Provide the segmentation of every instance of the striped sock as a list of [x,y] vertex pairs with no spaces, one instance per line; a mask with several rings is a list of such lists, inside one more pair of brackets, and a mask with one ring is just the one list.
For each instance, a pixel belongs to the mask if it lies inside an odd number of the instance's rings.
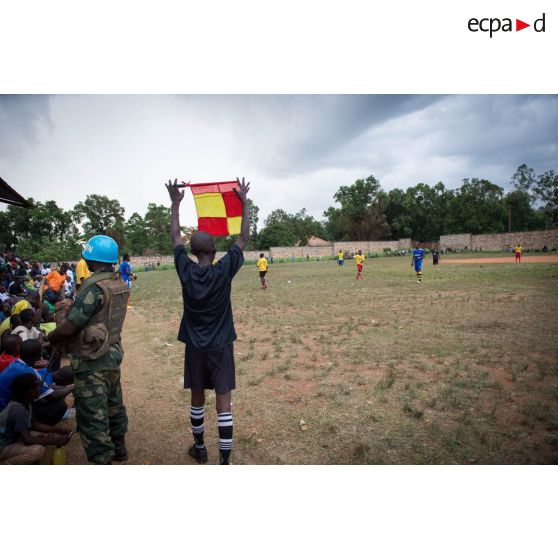
[[219,442],[219,449],[221,457],[221,464],[229,464],[229,461],[232,448],[233,428],[232,412],[226,412],[224,413],[218,413],[218,420]]
[[190,418],[192,427],[192,431],[195,441],[195,445],[197,449],[202,449],[205,447],[204,442],[204,418],[205,406],[198,407],[192,406],[190,408]]

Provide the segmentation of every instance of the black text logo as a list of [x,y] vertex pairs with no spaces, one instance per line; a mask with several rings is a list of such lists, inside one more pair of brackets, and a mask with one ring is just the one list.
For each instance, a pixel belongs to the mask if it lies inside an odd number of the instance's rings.
[[535,32],[545,32],[545,13],[543,13],[541,17],[535,20],[532,25],[516,18],[515,21],[515,30],[512,22],[513,18],[480,18],[482,19],[472,18],[468,20],[468,29],[472,32],[488,32],[491,39],[493,34],[499,32],[507,32],[520,31],[529,27],[532,27]]

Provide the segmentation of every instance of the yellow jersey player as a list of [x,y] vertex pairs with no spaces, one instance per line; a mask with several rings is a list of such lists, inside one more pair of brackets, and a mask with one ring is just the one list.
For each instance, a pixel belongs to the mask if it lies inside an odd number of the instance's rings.
[[339,250],[337,255],[338,267],[338,268],[340,271],[344,264],[344,252],[341,250]]
[[256,264],[259,270],[259,274],[261,283],[261,288],[266,290],[267,286],[265,279],[266,274],[268,269],[268,261],[265,257],[263,253],[261,253],[258,262]]
[[357,254],[356,253],[354,257],[357,267],[357,274],[356,279],[363,279],[362,273],[363,267],[363,261],[365,260],[365,256],[362,254],[362,250],[359,250]]

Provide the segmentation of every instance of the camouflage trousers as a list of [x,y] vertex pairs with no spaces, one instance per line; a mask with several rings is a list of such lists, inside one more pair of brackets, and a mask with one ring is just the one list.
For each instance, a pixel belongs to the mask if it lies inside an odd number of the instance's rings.
[[84,448],[89,461],[98,464],[104,464],[111,461],[114,450],[113,440],[123,436],[127,431],[128,419],[123,401],[120,380],[120,371],[111,370],[84,372],[75,372],[74,388],[73,392],[75,400],[77,428]]

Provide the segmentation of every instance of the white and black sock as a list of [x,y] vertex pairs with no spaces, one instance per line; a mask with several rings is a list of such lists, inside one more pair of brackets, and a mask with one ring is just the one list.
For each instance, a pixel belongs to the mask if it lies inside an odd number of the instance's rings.
[[205,406],[198,407],[192,406],[190,408],[190,417],[192,428],[192,432],[194,437],[196,449],[202,449],[205,447],[204,442],[204,418]]
[[229,464],[229,461],[232,448],[233,428],[232,412],[226,412],[224,413],[218,413],[218,420],[219,442],[219,449],[221,457],[221,464]]

